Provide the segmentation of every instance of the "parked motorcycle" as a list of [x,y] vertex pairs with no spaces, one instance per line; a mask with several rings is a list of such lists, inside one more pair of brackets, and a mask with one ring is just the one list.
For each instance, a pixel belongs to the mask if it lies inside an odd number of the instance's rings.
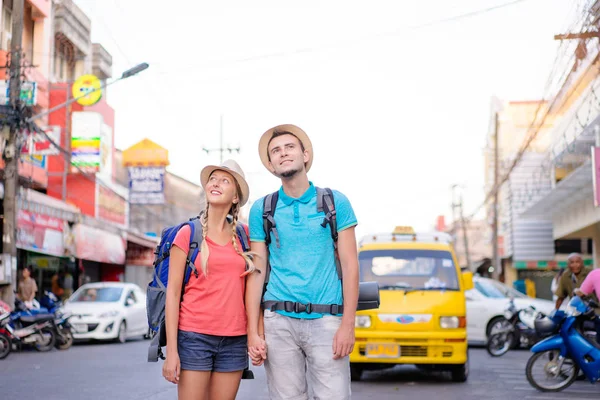
[[10,311],[7,306],[5,309],[0,301],[0,359],[6,358],[10,353],[12,349],[12,341],[9,332],[5,329],[5,325],[9,323],[10,317]]
[[69,320],[72,316],[72,314],[68,312],[64,312],[61,308],[63,303],[51,292],[45,291],[40,303],[40,310],[29,310],[33,313],[37,312],[42,313],[47,312],[55,315],[54,323],[56,328],[57,338],[55,345],[59,350],[65,350],[71,347],[74,341]]
[[[28,315],[22,311],[9,312],[11,310],[2,307],[1,312],[0,327],[2,327],[2,336],[7,336],[10,340],[8,353],[12,349],[12,345],[15,344],[20,348],[24,345],[32,345],[37,350],[42,352],[49,351],[53,348],[56,341],[56,337],[54,325],[54,314],[48,314]],[[6,352],[4,345],[2,345],[2,350]],[[0,339],[5,344],[6,340]]]
[[535,328],[534,320],[545,317],[545,314],[537,311],[534,306],[530,306],[524,309],[518,310],[514,302],[514,298],[511,298],[507,307],[504,313],[506,319],[500,328],[494,329],[488,339],[486,349],[489,354],[494,357],[498,357],[507,353],[510,349],[519,345],[523,347],[529,347],[540,340],[541,338]]
[[572,384],[577,379],[580,369],[591,383],[600,382],[600,344],[584,335],[583,326],[585,322],[597,318],[594,313],[594,308],[599,306],[592,301],[587,301],[575,295],[570,301],[565,311],[560,310],[556,311],[548,318],[539,319],[535,321],[535,326],[538,331],[551,336],[534,345],[531,350],[534,354],[530,358],[526,367],[526,375],[529,382],[534,388],[544,392],[557,392],[563,390]]

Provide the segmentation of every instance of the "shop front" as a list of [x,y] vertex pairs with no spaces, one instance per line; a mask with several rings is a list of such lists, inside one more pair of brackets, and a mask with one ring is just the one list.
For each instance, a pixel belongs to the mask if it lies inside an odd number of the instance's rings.
[[118,234],[80,223],[73,226],[73,232],[75,243],[75,255],[78,260],[77,277],[78,286],[89,282],[108,281],[116,281],[123,282],[125,279],[125,261],[126,257],[125,240]]
[[18,257],[20,270],[26,266],[31,266],[33,270],[33,276],[38,286],[38,298],[47,290],[52,291],[52,278],[68,267],[68,258],[65,253],[63,237],[66,221],[41,214],[19,209],[17,216],[17,239]]
[[75,221],[79,212],[77,208],[30,189],[24,189],[18,199],[17,224],[17,254],[18,266],[21,271],[24,266],[31,266],[33,270],[33,276],[38,286],[38,297],[42,295],[45,290],[51,291],[56,290],[56,282],[53,288],[52,282],[60,277],[64,287],[65,277],[66,275],[66,283],[70,284],[69,276],[72,276],[74,265],[71,259],[72,254],[68,245],[70,233],[69,222]]

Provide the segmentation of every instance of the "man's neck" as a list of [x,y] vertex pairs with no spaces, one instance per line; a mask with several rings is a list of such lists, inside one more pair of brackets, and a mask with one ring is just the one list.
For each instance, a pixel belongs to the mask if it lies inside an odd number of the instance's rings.
[[309,189],[310,185],[308,178],[305,172],[303,173],[301,172],[288,179],[282,177],[282,183],[283,189],[285,194],[293,198],[299,198]]

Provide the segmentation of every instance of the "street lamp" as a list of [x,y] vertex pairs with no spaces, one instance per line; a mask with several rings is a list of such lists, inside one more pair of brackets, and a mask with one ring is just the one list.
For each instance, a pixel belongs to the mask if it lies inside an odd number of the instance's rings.
[[103,84],[98,88],[96,88],[80,96],[76,97],[43,112],[35,115],[31,117],[26,120],[28,123],[45,116],[57,110],[67,106],[73,103],[82,98],[87,96],[91,93],[101,90],[121,80],[128,78],[137,74],[145,70],[149,67],[148,63],[142,63],[132,68],[127,70],[117,79],[109,83],[108,82]]

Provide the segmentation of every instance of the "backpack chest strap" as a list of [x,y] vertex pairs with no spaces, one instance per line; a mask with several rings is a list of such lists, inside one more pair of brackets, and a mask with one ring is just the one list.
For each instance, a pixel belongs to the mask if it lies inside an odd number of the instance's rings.
[[337,315],[343,313],[343,305],[335,304],[314,304],[310,303],[304,304],[299,302],[285,301],[264,301],[261,305],[262,308],[273,312],[278,311],[282,311],[298,313],[306,312],[307,314],[311,314],[313,312],[323,314],[328,314]]

